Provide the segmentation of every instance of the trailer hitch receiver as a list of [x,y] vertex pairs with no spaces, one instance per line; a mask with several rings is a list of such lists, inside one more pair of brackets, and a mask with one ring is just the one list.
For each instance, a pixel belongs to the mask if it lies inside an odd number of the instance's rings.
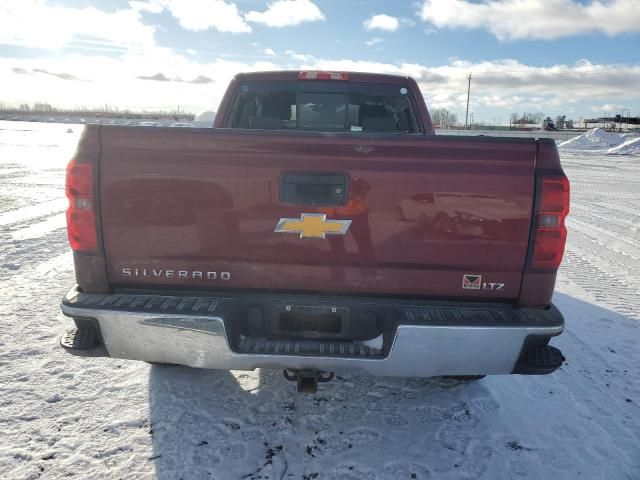
[[325,383],[331,381],[334,377],[334,372],[324,372],[313,370],[284,370],[283,372],[284,376],[287,380],[297,382],[297,391],[303,393],[312,394],[317,392],[318,387],[318,383]]

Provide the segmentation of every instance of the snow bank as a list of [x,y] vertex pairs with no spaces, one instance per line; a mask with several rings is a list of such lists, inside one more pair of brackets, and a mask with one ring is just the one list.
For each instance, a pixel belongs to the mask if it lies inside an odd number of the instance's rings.
[[212,127],[216,114],[216,112],[210,111],[206,111],[199,114],[195,116],[194,122],[197,126],[202,127]]
[[578,150],[583,151],[608,149],[619,145],[623,140],[619,134],[607,132],[599,128],[594,128],[579,136],[575,137],[560,144],[559,148],[566,150]]
[[606,154],[629,155],[640,155],[640,137],[631,137],[619,145],[608,150]]
[[585,152],[589,151],[599,153],[625,155],[640,154],[640,137],[634,134],[620,134],[611,132],[607,132],[599,128],[594,128],[581,135],[561,143],[558,147],[562,150],[567,151]]

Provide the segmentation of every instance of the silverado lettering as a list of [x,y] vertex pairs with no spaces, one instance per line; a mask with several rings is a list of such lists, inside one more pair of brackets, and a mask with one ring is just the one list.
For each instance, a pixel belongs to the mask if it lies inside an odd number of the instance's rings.
[[183,279],[192,278],[190,279],[223,280],[231,280],[231,272],[200,271],[194,270],[192,271],[173,269],[126,267],[122,267],[121,272],[122,276],[129,277],[174,278]]
[[304,391],[311,391],[338,372],[352,369],[373,375],[425,377],[442,375],[474,380],[488,374],[547,374],[561,366],[563,354],[548,343],[565,328],[563,317],[551,302],[558,268],[562,260],[566,238],[565,219],[569,210],[569,185],[552,139],[436,135],[420,90],[413,78],[351,72],[286,71],[239,74],[233,79],[219,107],[213,128],[187,129],[87,125],[67,170],[68,234],[74,257],[77,283],[62,301],[62,312],[75,320],[76,328],[61,344],[71,352],[206,368],[229,369],[279,368]]

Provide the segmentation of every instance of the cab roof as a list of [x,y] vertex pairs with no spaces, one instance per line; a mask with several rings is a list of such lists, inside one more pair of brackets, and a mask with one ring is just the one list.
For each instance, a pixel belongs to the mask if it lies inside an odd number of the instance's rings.
[[[239,73],[234,78],[239,81],[298,81],[299,77],[302,72],[324,72],[326,71],[308,70],[291,70],[287,71],[273,71],[251,72]],[[380,83],[406,85],[409,77],[405,76],[385,74],[331,70],[330,72],[334,72],[348,75],[348,81],[362,83]]]

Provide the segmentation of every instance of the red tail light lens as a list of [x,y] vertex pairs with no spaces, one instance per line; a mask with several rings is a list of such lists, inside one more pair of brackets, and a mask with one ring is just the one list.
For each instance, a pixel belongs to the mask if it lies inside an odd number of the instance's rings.
[[67,166],[66,179],[66,194],[69,201],[69,206],[67,210],[67,227],[70,246],[74,251],[91,252],[97,252],[97,237],[95,219],[93,189],[93,163],[79,163],[73,158]]
[[534,248],[531,267],[543,269],[558,269],[563,257],[567,233],[565,225],[565,219],[569,211],[570,195],[569,180],[565,177],[551,177],[542,179],[540,204],[536,216],[536,222]]
[[349,74],[344,72],[315,71],[301,71],[299,74],[299,80],[325,80],[348,81],[349,79]]

